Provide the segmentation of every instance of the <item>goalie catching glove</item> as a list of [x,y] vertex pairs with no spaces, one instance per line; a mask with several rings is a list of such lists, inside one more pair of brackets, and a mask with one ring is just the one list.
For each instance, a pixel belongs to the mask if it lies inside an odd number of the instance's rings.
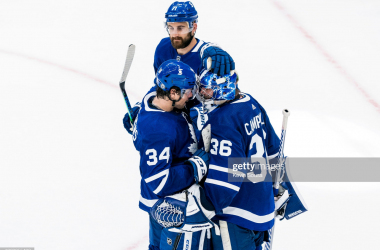
[[166,197],[157,201],[151,209],[150,213],[154,220],[163,227],[169,229],[169,231],[178,233],[187,232],[196,232],[202,230],[212,228],[214,225],[216,232],[219,236],[219,227],[210,220],[215,214],[214,208],[210,202],[206,198],[203,189],[197,184],[193,184],[190,188],[180,193]]

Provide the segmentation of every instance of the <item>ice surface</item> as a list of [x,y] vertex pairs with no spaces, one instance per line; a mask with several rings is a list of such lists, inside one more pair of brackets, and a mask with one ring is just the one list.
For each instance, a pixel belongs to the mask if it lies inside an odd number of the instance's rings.
[[[167,36],[163,26],[164,14],[172,1],[96,1],[82,0],[32,1],[3,1],[0,5],[0,153],[0,247],[34,247],[38,250],[96,249],[129,250],[148,249],[148,216],[138,208],[140,174],[138,166],[139,156],[122,124],[126,108],[118,86],[128,45],[132,43],[137,45],[135,57],[126,85],[132,103],[140,99],[151,85],[154,77],[153,62],[154,50],[160,39]],[[199,26],[196,37],[218,43],[233,56],[240,76],[240,88],[254,96],[266,108],[277,133],[281,128],[281,110],[286,107],[292,112],[289,119],[285,153],[290,156],[315,157],[380,157],[380,110],[375,106],[380,104],[380,1],[371,0],[344,0],[220,1],[192,1],[199,13]],[[274,249],[373,249],[378,245],[377,236],[379,220],[378,215],[380,183],[297,183],[311,211],[289,221],[283,221],[276,226]]]

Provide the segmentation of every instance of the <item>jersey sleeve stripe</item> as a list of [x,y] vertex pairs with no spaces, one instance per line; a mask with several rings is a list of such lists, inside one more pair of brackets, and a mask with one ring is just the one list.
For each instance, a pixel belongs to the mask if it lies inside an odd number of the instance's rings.
[[228,173],[228,168],[221,167],[216,165],[210,164],[209,167],[209,169],[215,170]]
[[279,153],[277,152],[276,154],[268,156],[268,160],[272,159],[278,156]]
[[201,47],[204,42],[205,41],[199,40],[199,42],[197,46],[191,51],[194,52],[198,52],[199,48]]
[[240,187],[233,185],[232,184],[217,180],[208,178],[204,181],[207,183],[213,184],[221,186],[234,190],[238,192],[240,189]]
[[165,175],[167,176],[169,172],[169,169],[167,169],[165,170],[160,172],[150,177],[145,179],[145,182],[148,183],[157,179]]
[[139,201],[143,204],[148,207],[152,207],[158,200],[159,199],[154,199],[150,200],[146,199],[141,196],[140,197]]
[[160,183],[160,184],[153,192],[153,193],[158,194],[162,189],[166,183],[169,173],[169,170],[167,170],[167,174],[166,175],[162,180]]
[[211,47],[216,47],[222,49],[218,44],[214,43],[205,43],[204,47],[203,45],[200,52],[201,59],[203,56],[204,50],[207,49],[207,48],[213,46]]
[[246,210],[234,207],[227,207],[221,211],[223,211],[223,214],[227,214],[236,216],[241,217],[247,220],[251,221],[255,223],[266,223],[274,219],[274,212],[271,213],[266,215],[261,216],[250,212]]
[[[242,176],[246,175],[243,172],[235,170],[233,170],[229,168],[221,167],[216,165],[210,164],[209,167],[209,169],[218,171],[231,174],[236,174]],[[222,173],[221,175],[223,175]]]

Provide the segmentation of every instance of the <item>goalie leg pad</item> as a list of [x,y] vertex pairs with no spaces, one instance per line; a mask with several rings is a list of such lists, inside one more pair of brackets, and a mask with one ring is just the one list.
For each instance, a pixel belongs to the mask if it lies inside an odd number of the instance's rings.
[[262,231],[256,231],[247,229],[239,226],[235,224],[224,221],[219,221],[220,229],[220,235],[218,236],[215,232],[214,228],[211,229],[212,235],[212,241],[213,249],[230,250],[261,250],[261,246],[263,242],[266,231],[260,232]]
[[[191,250],[210,250],[211,248],[211,241],[212,240],[207,237],[207,230],[200,230],[202,231],[192,232],[187,232],[183,233],[179,242],[177,249],[178,250],[186,249]],[[170,231],[168,230],[170,229],[164,228],[161,235],[160,250],[171,250],[173,249],[173,245],[178,234]]]
[[149,221],[149,249],[156,250],[154,249],[159,249],[161,234],[163,227],[161,226],[150,216]]

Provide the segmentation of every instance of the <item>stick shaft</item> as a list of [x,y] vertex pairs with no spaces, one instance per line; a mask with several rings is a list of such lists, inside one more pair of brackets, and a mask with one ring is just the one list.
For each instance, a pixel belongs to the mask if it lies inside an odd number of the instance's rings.
[[[281,163],[283,158],[284,158],[284,153],[285,138],[286,134],[288,117],[289,117],[290,113],[287,109],[282,110],[283,115],[282,130],[281,137],[279,153],[278,155],[279,159],[278,163]],[[273,227],[269,230],[268,229],[269,237],[269,241],[264,244],[263,250],[271,250],[273,246],[274,232],[276,220],[275,219]],[[278,171],[277,169],[276,173],[275,188],[274,192],[275,191],[274,195],[276,196],[278,193],[278,191],[280,183],[280,177],[282,174],[279,169]]]
[[[282,110],[283,116],[282,128],[280,146],[278,156],[279,161],[277,162],[280,163],[281,163],[284,157],[284,151],[285,139],[287,128],[288,116],[289,118],[290,112],[286,109]],[[283,174],[281,170],[277,170],[276,172],[275,189],[276,190],[278,191],[280,183],[280,178]],[[277,195],[276,192],[275,195]]]
[[127,109],[131,123],[132,123],[131,111],[132,109],[129,100],[128,96],[125,90],[125,84],[126,78],[128,74],[131,67],[135,52],[135,45],[133,44],[129,45],[129,46],[128,50],[124,67],[122,76],[121,77],[119,84],[121,90],[127,107]]

